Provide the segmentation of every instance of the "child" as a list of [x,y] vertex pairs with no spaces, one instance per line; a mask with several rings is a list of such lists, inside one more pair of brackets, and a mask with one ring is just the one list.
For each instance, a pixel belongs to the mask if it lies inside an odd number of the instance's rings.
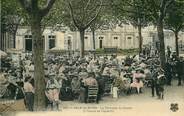
[[157,79],[156,82],[156,87],[157,95],[159,99],[163,99],[164,97],[164,91],[165,77],[164,72],[161,68],[158,73]]

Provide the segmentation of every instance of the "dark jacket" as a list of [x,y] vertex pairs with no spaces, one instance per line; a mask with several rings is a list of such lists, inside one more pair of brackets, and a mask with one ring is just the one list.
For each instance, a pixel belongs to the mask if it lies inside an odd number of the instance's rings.
[[179,61],[178,63],[177,61],[177,67],[176,65],[177,71],[177,72],[180,76],[181,75],[184,73],[184,62],[183,61]]

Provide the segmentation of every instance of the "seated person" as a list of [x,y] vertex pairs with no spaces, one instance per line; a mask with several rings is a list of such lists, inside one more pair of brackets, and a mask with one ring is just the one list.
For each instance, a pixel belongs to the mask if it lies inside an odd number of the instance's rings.
[[111,65],[109,63],[104,69],[103,71],[103,75],[110,75],[110,71]]
[[80,82],[77,76],[73,77],[73,78],[71,82],[71,86],[73,95],[74,98],[78,97],[80,89]]
[[83,84],[84,82],[85,92],[85,103],[87,103],[88,93],[88,87],[91,86],[97,86],[98,88],[98,83],[96,79],[95,78],[95,74],[93,73],[89,73],[88,78],[84,79]]
[[82,78],[82,80],[86,78],[87,78],[88,74],[86,70],[84,69],[82,69],[80,73],[79,71],[79,80],[81,80]]
[[96,79],[95,78],[95,74],[93,73],[89,73],[88,78],[87,77],[84,81],[84,86],[97,86],[98,84]]
[[67,78],[69,77],[66,77],[62,79],[62,87],[60,93],[61,91],[61,94],[60,99],[64,101],[69,101],[73,100],[72,90],[71,87],[71,83],[69,79]]

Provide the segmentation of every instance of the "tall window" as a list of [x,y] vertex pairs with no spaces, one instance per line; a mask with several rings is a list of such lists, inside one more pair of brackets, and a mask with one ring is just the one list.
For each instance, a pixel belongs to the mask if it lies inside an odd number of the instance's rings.
[[118,40],[118,37],[114,37],[114,40]]
[[54,35],[50,35],[48,36],[49,40],[49,49],[51,49],[55,47],[56,45],[55,46],[56,42],[55,43],[56,40],[56,36]]
[[43,47],[44,52],[45,50],[45,37],[46,36],[42,35]]
[[132,39],[132,37],[127,37],[127,39]]
[[99,37],[100,41],[101,40],[105,37]]
[[117,39],[120,39],[116,36],[113,37],[112,46],[114,47],[118,47],[119,45],[119,40]]
[[[25,50],[28,51],[32,51],[32,35],[26,35],[24,36],[25,40]],[[45,37],[46,36],[42,35],[43,46],[43,50],[45,50]]]
[[100,49],[103,48],[103,38],[105,37],[99,37],[99,47]]
[[32,35],[25,35],[25,38],[28,39],[32,39]]
[[134,48],[133,39],[133,37],[131,35],[129,36],[130,35],[126,36],[126,47],[127,49]]
[[28,51],[32,51],[32,35],[27,35],[23,36],[25,37],[25,50]]

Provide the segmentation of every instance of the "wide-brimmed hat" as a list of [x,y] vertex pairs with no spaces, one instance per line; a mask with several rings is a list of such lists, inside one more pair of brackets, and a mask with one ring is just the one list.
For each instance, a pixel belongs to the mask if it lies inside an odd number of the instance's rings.
[[159,68],[159,72],[164,73],[164,70],[161,68]]
[[49,73],[49,76],[55,76],[57,74],[53,73]]
[[5,76],[5,73],[1,74],[0,75],[0,84],[4,84],[8,82],[8,80]]
[[144,70],[142,68],[138,67],[135,69],[135,71],[139,71]]
[[95,73],[93,72],[89,72],[88,75],[88,77],[95,77]]
[[86,72],[83,72],[79,73],[79,76],[88,76],[88,73]]
[[87,72],[87,69],[83,68],[80,70],[83,72]]
[[74,72],[68,75],[73,76],[79,77],[77,76],[80,75],[76,72]]
[[112,63],[107,63],[106,66],[112,66]]
[[66,74],[60,73],[57,77],[57,79],[63,79],[68,80],[66,76],[64,75]]

